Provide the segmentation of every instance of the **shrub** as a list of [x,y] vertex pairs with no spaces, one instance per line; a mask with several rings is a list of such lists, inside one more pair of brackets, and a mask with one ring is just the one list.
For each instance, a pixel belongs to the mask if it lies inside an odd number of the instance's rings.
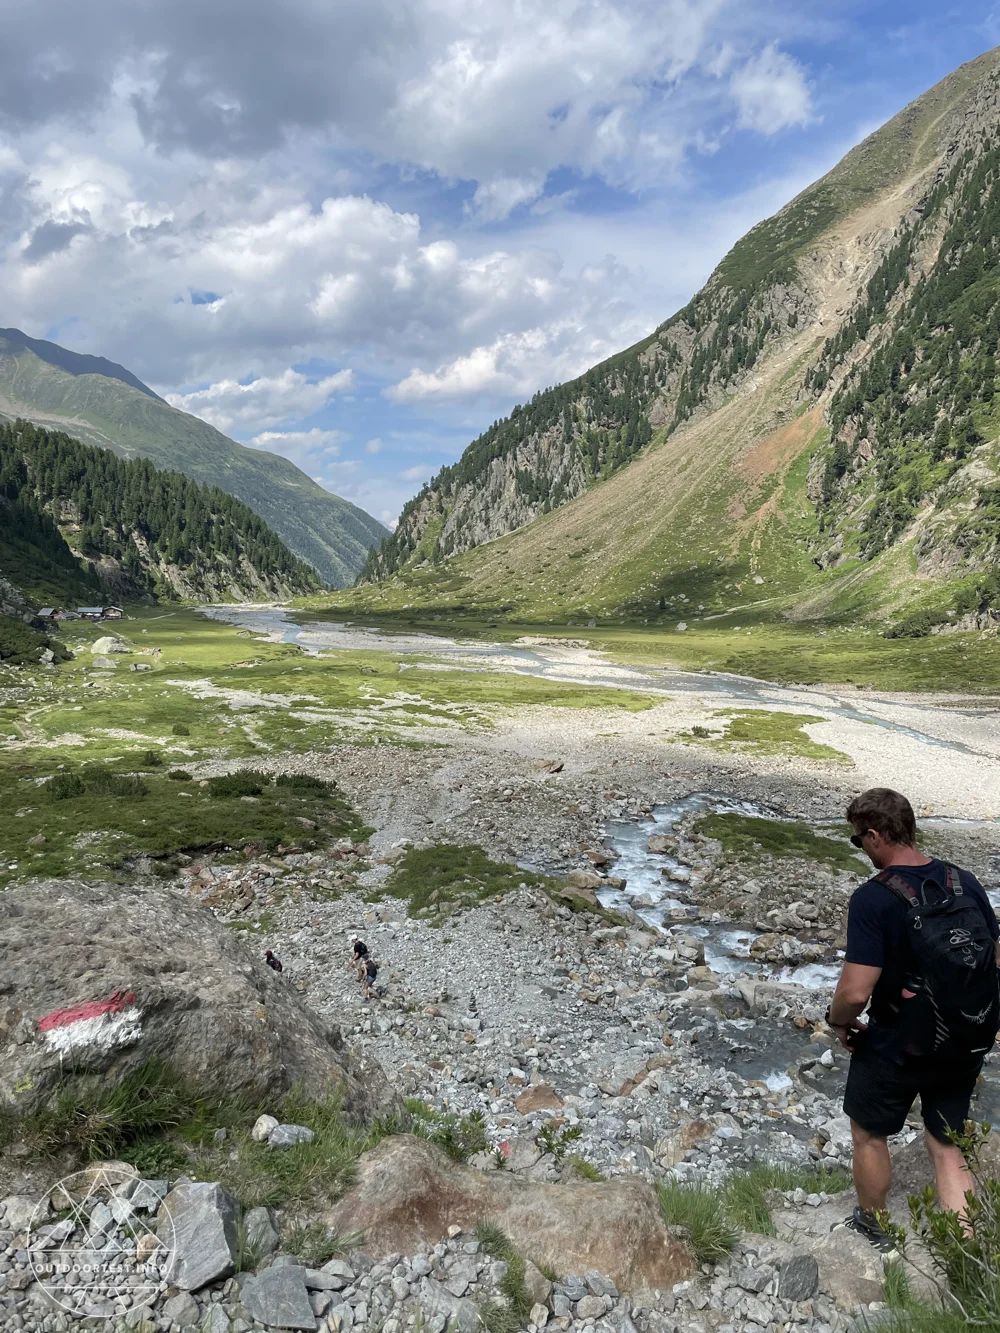
[[118,773],[98,765],[89,765],[82,770],[82,775],[88,796],[99,796],[126,797],[140,800],[148,794],[148,787],[138,775]]
[[167,777],[172,780],[182,782],[187,782],[192,780],[192,775],[184,769],[174,769],[167,772]]
[[83,780],[79,775],[72,773],[57,773],[45,784],[48,794],[52,800],[70,799],[84,795],[86,790]]
[[172,726],[171,731],[174,736],[188,736],[191,734],[190,729],[184,722],[175,722]]
[[209,794],[215,798],[224,798],[260,795],[271,780],[267,774],[254,770],[239,770],[230,774],[213,777],[209,783]]
[[454,1161],[467,1162],[474,1154],[489,1150],[485,1116],[480,1112],[473,1112],[465,1116],[447,1112],[440,1112],[418,1099],[407,1099],[405,1104],[413,1120],[411,1132],[434,1143],[445,1151]]
[[140,764],[144,767],[161,767],[164,761],[161,754],[157,751],[151,750],[146,750],[140,757]]
[[309,774],[281,774],[275,780],[277,787],[316,794],[328,792],[334,787],[334,783],[321,779]]

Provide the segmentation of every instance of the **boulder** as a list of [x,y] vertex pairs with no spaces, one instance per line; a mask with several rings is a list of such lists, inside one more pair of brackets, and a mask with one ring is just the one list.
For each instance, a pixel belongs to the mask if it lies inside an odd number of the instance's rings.
[[162,887],[143,883],[129,886],[63,880],[35,883],[7,896],[0,922],[3,997],[0,1006],[0,1106],[24,1115],[44,1108],[57,1087],[80,1092],[100,1081],[106,1086],[155,1057],[219,1096],[261,1101],[301,1083],[317,1094],[328,1088],[341,1096],[347,1113],[359,1119],[401,1111],[378,1068],[365,1066],[348,1051],[338,1030],[322,1019],[204,907]]
[[262,1143],[267,1141],[271,1132],[279,1127],[279,1122],[274,1116],[267,1114],[261,1114],[254,1123],[251,1132],[251,1137],[254,1142]]
[[241,1289],[241,1301],[247,1311],[256,1321],[274,1329],[315,1330],[318,1326],[305,1281],[305,1271],[301,1266],[291,1264],[280,1267],[271,1267],[249,1277]]
[[170,1254],[166,1275],[167,1282],[185,1291],[196,1291],[209,1283],[229,1276],[234,1272],[237,1247],[238,1205],[234,1197],[219,1183],[192,1182],[176,1186],[165,1198],[157,1216],[157,1235]]
[[815,1256],[807,1252],[801,1252],[791,1256],[780,1265],[778,1276],[778,1295],[780,1299],[795,1302],[809,1300],[816,1294],[819,1284],[819,1268]]
[[572,889],[595,890],[601,886],[602,881],[600,876],[593,870],[577,869],[569,872],[565,882],[567,888]]
[[666,854],[675,851],[677,847],[677,840],[674,836],[666,834],[653,834],[648,838],[647,847],[648,851],[652,854]]
[[111,636],[104,636],[99,638],[92,644],[91,649],[92,654],[128,654],[133,651],[131,646],[119,637]]
[[554,1111],[560,1109],[563,1105],[563,1101],[553,1088],[545,1084],[538,1084],[528,1088],[515,1099],[514,1104],[517,1111],[523,1115],[544,1111]]
[[168,1299],[164,1304],[161,1312],[164,1318],[172,1324],[178,1325],[182,1330],[196,1326],[199,1321],[199,1307],[193,1297],[187,1292],[180,1292],[175,1296]]
[[243,1226],[248,1254],[257,1262],[271,1254],[279,1247],[279,1234],[274,1215],[269,1207],[256,1207],[247,1211],[243,1219]]
[[656,1142],[653,1154],[662,1167],[669,1169],[684,1159],[687,1153],[699,1143],[711,1138],[716,1126],[714,1121],[697,1118],[685,1121]]
[[857,1233],[839,1229],[821,1239],[812,1249],[818,1265],[819,1283],[824,1292],[829,1294],[840,1308],[847,1310],[883,1299],[884,1257]]
[[365,1232],[367,1251],[377,1258],[394,1253],[412,1253],[446,1239],[450,1226],[472,1231],[480,1220],[494,1223],[508,1235],[519,1252],[562,1273],[599,1269],[625,1291],[640,1287],[666,1288],[696,1271],[692,1253],[662,1222],[654,1189],[639,1178],[623,1178],[609,1182],[562,1184],[537,1183],[506,1171],[483,1173],[455,1163],[432,1143],[407,1135],[388,1137],[359,1161],[357,1184],[325,1217],[325,1222],[339,1232]]
[[289,1147],[312,1142],[315,1136],[313,1131],[307,1127],[293,1124],[278,1124],[270,1132],[267,1140],[270,1147],[275,1148]]
[[445,1319],[445,1328],[458,1333],[481,1333],[482,1322],[478,1307],[472,1299],[458,1298],[448,1291],[443,1284],[430,1277],[421,1278],[419,1293],[419,1302],[424,1315],[432,1321],[439,1316]]
[[93,667],[104,670],[113,669],[117,669],[118,663],[109,657],[104,655],[94,656],[92,663]]

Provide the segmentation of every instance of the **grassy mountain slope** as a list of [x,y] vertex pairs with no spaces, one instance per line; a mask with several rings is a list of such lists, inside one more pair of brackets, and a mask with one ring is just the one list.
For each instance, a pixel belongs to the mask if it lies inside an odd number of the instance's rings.
[[42,426],[64,431],[86,443],[112,449],[122,457],[148,457],[157,467],[176,470],[204,484],[216,486],[243,501],[273,528],[295,554],[312,564],[325,580],[337,587],[350,583],[361,567],[370,546],[386,537],[386,529],[363,510],[328,492],[283,457],[239,445],[202,420],[171,407],[123,368],[100,358],[80,357],[50,343],[37,343],[15,330],[0,331],[0,417],[29,419]]
[[218,488],[202,486],[178,472],[157,471],[147,459],[121,460],[109,450],[86,446],[61,433],[46,431],[27,421],[0,426],[0,580],[29,598],[61,604],[80,596],[92,601],[113,592],[118,597],[179,597],[204,601],[282,598],[315,591],[320,585],[312,567],[299,560],[250,508]]
[[[950,602],[997,560],[994,424],[992,392],[1000,314],[993,298],[996,222],[990,202],[998,171],[1000,49],[962,67],[847,155],[833,171],[739,241],[692,302],[643,342],[573,383],[545,394],[490,432],[417,497],[368,573],[383,580],[351,594],[358,609],[387,612],[410,606],[478,610],[543,621],[563,618],[828,617],[846,619],[900,617],[914,598],[973,617],[986,609],[982,597]],[[514,528],[524,509],[504,504],[505,489],[527,493],[517,467],[551,449],[558,434],[562,458],[584,475],[572,499],[557,506],[538,504],[527,526],[479,541],[478,494]],[[580,464],[606,410],[620,413],[605,435],[620,454],[614,466]],[[646,429],[652,442],[628,448]]]

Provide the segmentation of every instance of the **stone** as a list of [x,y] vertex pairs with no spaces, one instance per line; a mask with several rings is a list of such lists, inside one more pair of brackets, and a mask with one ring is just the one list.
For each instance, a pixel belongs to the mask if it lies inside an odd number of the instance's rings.
[[456,1297],[464,1296],[470,1285],[474,1282],[476,1275],[476,1264],[471,1258],[455,1264],[449,1271],[444,1281],[445,1289]]
[[540,1329],[544,1328],[548,1321],[549,1316],[549,1312],[546,1306],[541,1303],[535,1303],[532,1307],[529,1316],[529,1321],[533,1327]]
[[246,1248],[255,1261],[254,1266],[258,1265],[260,1260],[274,1253],[279,1246],[279,1234],[274,1215],[269,1207],[255,1207],[246,1212],[243,1219],[243,1225]]
[[323,1316],[333,1303],[333,1298],[330,1292],[325,1290],[320,1290],[316,1291],[309,1291],[309,1301],[314,1314],[319,1318]]
[[636,1177],[621,1177],[611,1181],[564,1184],[537,1183],[509,1171],[479,1172],[453,1161],[433,1143],[408,1135],[389,1136],[359,1160],[356,1185],[323,1217],[325,1224],[340,1232],[364,1232],[369,1250],[376,1258],[391,1253],[413,1254],[444,1239],[452,1224],[471,1232],[480,1220],[497,1224],[520,1252],[563,1273],[597,1269],[625,1292],[637,1287],[668,1288],[695,1272],[693,1257],[685,1244],[664,1225],[653,1186]]
[[111,658],[103,655],[94,656],[92,663],[93,667],[103,670],[113,669],[117,669],[118,663]]
[[781,1299],[794,1302],[809,1300],[816,1294],[819,1286],[819,1267],[815,1256],[810,1253],[798,1253],[782,1263],[779,1269],[777,1294]]
[[305,1269],[296,1265],[268,1268],[250,1276],[242,1286],[241,1301],[252,1318],[272,1328],[299,1330],[316,1330],[317,1318],[309,1298],[305,1280]]
[[531,1261],[525,1261],[524,1284],[527,1295],[533,1304],[540,1304],[547,1307],[553,1289],[552,1284]]
[[138,1211],[156,1212],[159,1208],[168,1191],[168,1180],[138,1180],[129,1198],[133,1208]]
[[447,1291],[441,1283],[430,1277],[424,1277],[420,1282],[419,1297],[420,1304],[425,1316],[430,1319],[443,1318],[445,1322],[442,1327],[456,1330],[456,1333],[477,1333],[481,1328],[481,1319],[478,1307],[470,1298],[457,1298]]
[[[2,1009],[21,1012],[28,1040],[4,1047],[0,1069],[0,1105],[13,1105],[26,1117],[47,1105],[57,1085],[67,1096],[93,1087],[95,1075],[110,1089],[125,1075],[156,1058],[223,1100],[273,1098],[297,1085],[341,1095],[346,1114],[359,1120],[406,1112],[377,1067],[349,1053],[338,1030],[307,1006],[294,986],[278,976],[204,905],[148,883],[126,885],[61,879],[34,882],[18,890],[16,909],[6,906],[0,917],[0,955],[4,960]],[[83,1022],[72,1022],[73,1013],[85,1008]]]
[[652,854],[667,854],[676,850],[677,844],[676,838],[671,835],[665,834],[654,834],[649,837],[647,845],[648,851]]
[[101,636],[91,646],[90,652],[96,655],[113,653],[118,654],[128,654],[132,653],[132,647],[122,639],[111,636]]
[[591,1269],[584,1272],[584,1280],[590,1293],[599,1296],[607,1296],[616,1300],[620,1296],[616,1286],[611,1280],[598,1270]]
[[514,1105],[519,1114],[526,1115],[536,1112],[560,1110],[563,1106],[563,1101],[553,1088],[546,1084],[540,1083],[528,1088],[515,1098]]
[[592,1295],[588,1295],[577,1302],[575,1309],[575,1316],[577,1320],[596,1319],[603,1317],[605,1310],[603,1298]]
[[822,1238],[814,1247],[812,1252],[817,1262],[820,1288],[829,1294],[840,1309],[851,1310],[858,1306],[882,1300],[884,1265],[880,1252],[872,1248],[861,1236],[846,1230],[838,1230]]
[[703,1119],[696,1118],[684,1122],[673,1129],[666,1135],[657,1141],[654,1148],[654,1156],[661,1166],[669,1169],[684,1159],[686,1155],[695,1145],[710,1138],[715,1130],[715,1122]]
[[313,1131],[307,1127],[289,1124],[279,1124],[271,1130],[267,1140],[270,1147],[275,1148],[289,1147],[312,1142],[315,1136]]
[[[353,1283],[355,1279],[355,1273],[351,1265],[341,1259],[333,1258],[323,1265],[320,1271],[329,1278],[336,1279],[340,1284],[340,1288],[330,1288],[333,1289],[340,1289]],[[430,1272],[430,1265],[425,1259],[421,1263],[427,1263],[426,1272]],[[416,1271],[416,1261],[413,1267]]]
[[198,1333],[230,1333],[231,1328],[228,1314],[220,1304],[213,1304],[208,1306],[198,1327]]
[[172,1323],[176,1323],[182,1329],[194,1326],[199,1322],[199,1307],[194,1298],[187,1292],[181,1292],[165,1301],[160,1311],[162,1317]]
[[44,1222],[48,1212],[48,1200],[41,1206],[38,1199],[27,1196],[11,1195],[2,1200],[5,1210],[4,1225],[6,1229],[22,1235],[35,1219],[36,1224]]
[[263,1114],[257,1118],[251,1131],[252,1140],[259,1143],[267,1141],[271,1132],[279,1126],[279,1122],[274,1116]]
[[235,1269],[238,1205],[234,1197],[220,1183],[193,1182],[176,1186],[164,1199],[157,1217],[157,1237],[171,1250],[165,1280],[183,1290],[198,1290],[207,1284],[230,1275]]
[[568,873],[565,882],[568,889],[595,890],[601,886],[602,882],[601,878],[594,870],[576,869]]

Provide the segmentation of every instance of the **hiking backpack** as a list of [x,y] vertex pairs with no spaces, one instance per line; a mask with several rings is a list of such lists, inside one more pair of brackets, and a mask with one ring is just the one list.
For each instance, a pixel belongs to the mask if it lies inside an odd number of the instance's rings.
[[906,927],[917,975],[900,1002],[902,1047],[908,1054],[938,1056],[983,1055],[992,1047],[1000,1027],[1000,984],[995,945],[984,913],[977,901],[963,890],[958,869],[946,864],[945,885],[925,878],[919,892],[890,868],[873,877],[902,899],[907,906]]

